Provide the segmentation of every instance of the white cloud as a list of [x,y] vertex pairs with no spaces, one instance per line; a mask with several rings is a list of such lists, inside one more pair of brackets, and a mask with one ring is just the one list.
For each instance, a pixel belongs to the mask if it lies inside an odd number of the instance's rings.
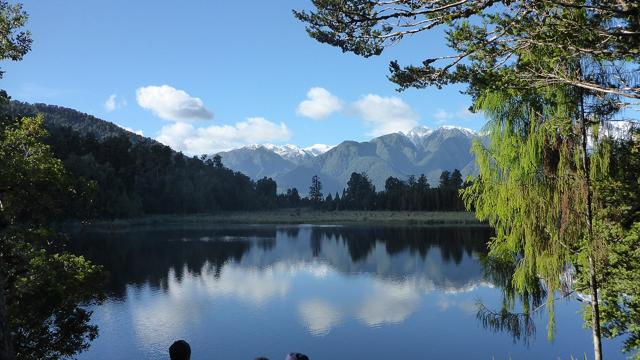
[[419,115],[406,103],[401,99],[397,97],[383,97],[372,94],[368,94],[352,104],[351,111],[371,126],[372,128],[368,135],[375,136],[398,132],[407,132],[416,126]]
[[104,103],[103,105],[106,111],[108,112],[112,112],[118,109],[122,108],[127,105],[126,100],[117,96],[116,94],[111,94]]
[[113,94],[109,96],[109,98],[105,101],[104,106],[104,107],[107,112],[111,112],[115,110],[116,106],[116,96],[117,95]]
[[297,108],[297,113],[302,116],[317,120],[324,119],[333,113],[342,110],[342,103],[339,98],[335,96],[325,89],[320,87],[314,87],[309,90],[307,94],[307,99],[300,103]]
[[188,154],[208,154],[240,147],[250,144],[257,143],[285,141],[291,138],[291,132],[283,122],[277,124],[260,117],[254,117],[232,125],[220,125],[205,127],[194,127],[191,123],[179,122],[162,127],[159,136],[155,139],[169,146],[178,151],[182,151]]
[[136,98],[138,103],[142,108],[150,110],[157,116],[163,119],[177,121],[200,120],[212,119],[213,115],[204,105],[203,101],[199,98],[191,96],[183,90],[179,90],[167,85],[160,86],[149,86],[138,88],[136,92]]

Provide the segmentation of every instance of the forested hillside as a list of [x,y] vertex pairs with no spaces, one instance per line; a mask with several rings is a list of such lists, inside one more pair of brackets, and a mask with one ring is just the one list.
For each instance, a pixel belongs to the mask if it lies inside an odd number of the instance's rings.
[[189,157],[155,141],[127,131],[113,124],[68,108],[40,104],[32,105],[12,101],[9,111],[12,116],[33,116],[41,113],[49,134],[45,140],[51,147],[54,155],[63,161],[65,167],[70,174],[80,180],[89,180],[90,187],[84,190],[92,200],[84,214],[86,217],[111,218],[123,218],[147,214],[174,214],[210,212],[220,210],[255,210],[275,207],[276,188],[273,180],[265,179],[255,182],[246,176],[224,167],[218,158],[204,161],[196,157]]
[[124,135],[110,137],[100,141],[91,135],[83,136],[67,128],[51,129],[50,143],[56,156],[63,160],[66,168],[74,175],[96,182],[97,186],[94,209],[97,216],[116,217],[125,217],[144,214],[169,213],[185,213],[208,212],[218,210],[238,210],[261,209],[268,205],[260,201],[261,197],[257,192],[256,183],[241,173],[232,171],[213,161],[204,162],[197,158],[190,158],[180,153],[173,152],[169,147],[158,144],[138,143],[134,144]]
[[32,117],[38,114],[43,114],[46,128],[50,129],[54,128],[67,127],[84,135],[92,134],[96,139],[101,140],[115,136],[126,136],[132,143],[142,142],[150,144],[158,144],[154,139],[147,138],[124,129],[115,124],[76,110],[60,106],[37,103],[32,104],[16,101],[11,101],[9,109],[12,116],[27,116]]

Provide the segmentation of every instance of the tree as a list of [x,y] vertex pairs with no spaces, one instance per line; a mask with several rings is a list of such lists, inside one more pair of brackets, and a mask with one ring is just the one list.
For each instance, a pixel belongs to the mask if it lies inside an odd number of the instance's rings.
[[288,207],[296,207],[300,206],[301,201],[302,200],[296,187],[287,189],[286,193],[278,195],[279,200],[280,198],[279,206],[287,208]]
[[343,198],[346,208],[353,210],[370,210],[374,209],[376,195],[375,188],[367,175],[354,172],[351,175],[347,185],[346,194]]
[[[69,179],[60,161],[52,156],[49,147],[41,142],[45,134],[42,125],[42,118],[17,118],[8,113],[9,99],[4,90],[0,95],[0,212],[0,360],[25,359],[54,359],[71,356],[84,349],[97,334],[97,328],[89,323],[90,312],[79,304],[88,305],[100,299],[96,288],[101,282],[101,269],[83,259],[66,253],[52,253],[45,250],[45,245],[59,243],[54,235],[45,228],[47,223],[77,209],[71,200],[76,196],[86,196],[91,185]],[[0,1],[0,60],[20,61],[30,49],[32,41],[29,32],[22,30],[28,18],[21,5]]]
[[[0,28],[0,37],[1,41],[0,50],[0,60],[5,60],[20,61],[30,51],[32,42],[31,33],[23,29],[28,20],[28,14],[22,10],[22,4],[11,4],[4,0],[0,2],[0,22],[2,25]],[[1,79],[5,71],[0,71],[0,77]]]
[[451,174],[450,179],[450,183],[451,187],[457,190],[461,188],[462,188],[463,182],[462,176],[460,171],[458,169],[454,169],[454,170]]
[[[487,149],[476,143],[475,151],[481,169],[479,178],[465,193],[467,204],[477,209],[477,214],[496,227],[497,235],[491,246],[495,255],[524,256],[512,279],[525,291],[523,279],[532,274],[543,276],[552,291],[559,286],[557,278],[568,263],[582,263],[590,282],[587,291],[591,293],[591,321],[595,359],[602,359],[598,296],[598,274],[604,238],[595,225],[599,211],[604,209],[594,181],[607,173],[605,137],[595,135],[621,109],[630,105],[629,99],[640,99],[640,80],[633,72],[640,59],[640,3],[631,0],[499,1],[411,1],[407,0],[381,1],[314,0],[315,11],[294,11],[296,17],[307,23],[307,32],[317,40],[363,56],[378,55],[388,46],[410,35],[442,26],[447,26],[446,39],[454,54],[445,56],[430,56],[419,66],[400,66],[396,60],[390,64],[391,80],[404,89],[411,87],[441,86],[454,83],[466,83],[474,101],[473,108],[489,114],[491,143]],[[596,151],[589,151],[587,144],[592,144]]]
[[97,328],[89,323],[90,312],[79,304],[90,304],[100,299],[96,286],[101,284],[101,270],[82,258],[64,253],[52,253],[47,251],[46,247],[60,242],[58,237],[45,227],[52,221],[68,216],[69,199],[77,192],[64,169],[61,161],[53,157],[49,147],[41,142],[45,134],[41,118],[24,118],[3,129],[0,135],[0,177],[1,200],[0,213],[0,277],[2,285],[0,301],[4,300],[2,311],[6,319],[1,331],[9,339],[4,339],[2,351],[3,359],[47,359],[71,356],[87,347],[89,341],[97,336]]
[[[597,213],[595,226],[603,237],[609,251],[603,259],[602,274],[600,278],[603,335],[610,337],[627,334],[624,344],[624,351],[636,351],[635,357],[640,358],[640,286],[640,128],[631,128],[626,136],[611,142],[612,149],[607,160],[610,165],[610,171],[596,181],[597,193],[601,194],[601,200],[605,202],[604,211]],[[584,287],[589,283],[589,279],[584,276],[580,281]]]
[[440,178],[439,187],[443,189],[446,189],[451,187],[451,178],[450,180],[451,173],[448,171],[446,170],[441,173]]
[[406,191],[406,186],[404,182],[397,178],[393,177],[389,177],[385,182],[385,208],[388,210],[404,210],[403,202]]
[[[638,63],[640,42],[638,13],[640,6],[636,0],[577,0],[523,1],[489,0],[467,1],[437,0],[398,0],[388,1],[366,0],[312,0],[315,11],[293,11],[296,17],[307,24],[307,33],[316,40],[365,57],[379,55],[388,47],[412,35],[439,27],[447,27],[446,41],[453,54],[441,55],[430,54],[419,66],[400,66],[396,60],[390,64],[391,80],[404,89],[411,87],[419,88],[457,83],[468,83],[470,93],[479,95],[484,89],[519,88],[536,88],[549,85],[564,85],[604,94],[612,94],[630,98],[640,98],[639,79],[629,79],[633,74],[632,67],[616,66],[619,61],[629,64]],[[525,58],[523,54],[537,52],[543,49],[548,50],[547,56],[555,57],[563,53],[570,53],[570,58],[596,59],[604,66],[601,70],[615,71],[616,78],[604,85],[598,78],[553,64],[540,64]]]
[[318,176],[315,174],[312,178],[312,182],[310,187],[309,190],[309,198],[314,206],[317,206],[322,202],[323,198],[322,188],[322,184]]
[[329,193],[325,199],[323,209],[326,210],[331,211],[335,209],[334,200],[331,194]]
[[224,166],[222,162],[222,157],[218,154],[216,154],[213,158],[213,163],[214,167],[218,169],[222,169]]
[[288,191],[291,203],[293,206],[297,206],[300,204],[301,198],[297,189],[297,188],[293,187],[295,188],[290,189],[290,194],[288,189]]
[[[30,50],[32,41],[29,31],[22,30],[28,19],[27,13],[22,10],[21,4],[10,4],[6,1],[0,1],[0,22],[3,26],[1,27],[0,34],[1,43],[0,50],[0,60],[7,60],[20,61]],[[0,261],[0,359],[11,359],[15,357],[14,350],[12,344],[11,333],[6,306],[6,297],[3,289],[6,289],[6,274],[4,271],[5,264]],[[0,129],[4,129],[11,118],[3,114],[2,122],[0,124]],[[2,106],[6,106],[8,99],[4,90],[0,100],[3,102]],[[0,198],[10,190],[6,188],[0,188]],[[2,78],[4,72],[0,70],[0,78]],[[5,208],[0,204],[0,212]]]
[[264,208],[271,209],[276,206],[277,194],[277,185],[275,181],[270,178],[264,177],[256,182],[256,194],[259,200],[259,206]]
[[342,210],[341,204],[342,202],[340,197],[337,191],[336,191],[334,199],[333,199],[335,204],[334,209],[335,210]]

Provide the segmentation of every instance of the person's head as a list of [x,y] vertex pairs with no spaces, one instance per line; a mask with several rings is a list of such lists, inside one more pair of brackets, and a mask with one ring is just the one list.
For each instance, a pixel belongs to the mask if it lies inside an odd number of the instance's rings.
[[189,345],[186,341],[182,340],[178,340],[171,345],[169,349],[170,359],[173,360],[190,360],[191,350]]
[[269,360],[267,357],[263,357],[261,356],[254,359],[255,360]]
[[299,353],[289,353],[285,359],[286,360],[309,360],[309,357],[303,354]]

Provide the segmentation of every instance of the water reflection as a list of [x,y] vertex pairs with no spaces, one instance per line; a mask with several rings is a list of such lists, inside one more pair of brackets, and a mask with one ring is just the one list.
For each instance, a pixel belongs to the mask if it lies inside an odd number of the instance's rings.
[[376,326],[388,323],[399,323],[403,321],[416,310],[420,297],[420,288],[413,281],[395,282],[382,281],[374,283],[373,290],[365,300],[358,311],[358,318],[369,326]]
[[[286,286],[273,284],[275,271],[286,272],[304,271],[319,274],[326,273],[329,268],[345,274],[370,274],[378,278],[413,282],[410,286],[448,291],[456,291],[476,285],[482,281],[482,270],[479,263],[472,259],[474,253],[484,253],[489,230],[483,227],[448,228],[436,227],[393,228],[337,227],[276,227],[252,226],[248,227],[226,227],[215,229],[174,229],[146,230],[118,233],[91,233],[77,235],[70,245],[70,250],[84,255],[93,261],[103,265],[110,273],[110,290],[115,298],[125,298],[127,285],[140,286],[146,283],[153,288],[167,290],[169,277],[174,276],[179,284],[185,276],[202,278],[214,291],[238,295],[241,299],[248,297],[259,303],[272,292],[286,292]],[[246,290],[232,290],[239,282]],[[259,288],[279,288],[262,292]]]
[[343,317],[342,311],[333,304],[327,300],[315,298],[317,299],[306,300],[299,304],[298,309],[299,314],[303,322],[311,334],[316,335],[324,335],[328,334],[332,327],[339,324]]
[[[83,359],[98,359],[116,343],[123,353],[109,353],[111,358],[166,358],[166,345],[176,338],[189,338],[199,358],[210,358],[212,354],[228,359],[253,358],[256,354],[251,349],[279,358],[291,341],[320,358],[341,358],[344,348],[361,344],[357,358],[391,358],[394,354],[385,352],[400,344],[407,353],[421,358],[424,342],[417,334],[430,337],[433,348],[446,347],[446,357],[469,358],[470,350],[451,348],[451,339],[447,332],[462,336],[477,338],[475,351],[490,353],[495,346],[495,338],[486,338],[476,318],[478,296],[488,296],[492,305],[498,307],[500,291],[493,284],[501,285],[498,278],[484,272],[488,267],[482,263],[490,230],[483,227],[418,227],[402,228],[380,227],[256,226],[226,226],[206,229],[150,229],[111,234],[107,233],[79,234],[70,245],[72,251],[86,256],[110,271],[110,300],[96,310],[94,318],[103,332]],[[236,345],[239,338],[248,345],[239,352]],[[498,348],[509,348],[509,354],[515,354],[514,349],[502,344]]]

